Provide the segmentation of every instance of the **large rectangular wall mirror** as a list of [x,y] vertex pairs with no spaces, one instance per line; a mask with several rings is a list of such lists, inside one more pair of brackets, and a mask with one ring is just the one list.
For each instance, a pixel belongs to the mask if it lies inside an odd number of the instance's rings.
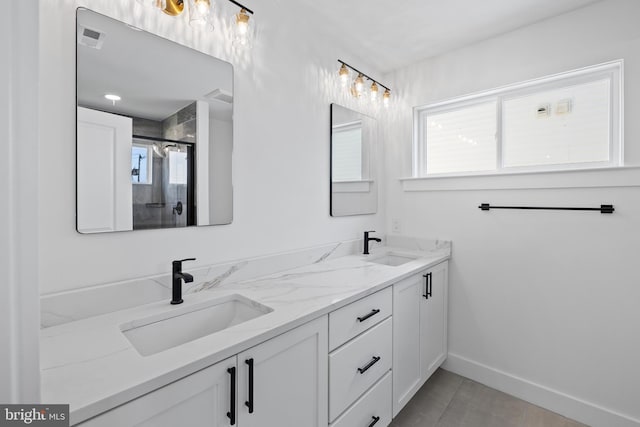
[[76,222],[79,233],[90,233],[227,224],[232,222],[233,70],[231,64],[86,9],[77,9],[76,67],[77,113],[77,201]]
[[377,188],[378,184],[376,167],[377,134],[377,123],[375,119],[361,113],[346,108],[336,104],[331,104],[331,146],[330,212],[331,216],[345,216],[367,214],[374,214],[377,210]]

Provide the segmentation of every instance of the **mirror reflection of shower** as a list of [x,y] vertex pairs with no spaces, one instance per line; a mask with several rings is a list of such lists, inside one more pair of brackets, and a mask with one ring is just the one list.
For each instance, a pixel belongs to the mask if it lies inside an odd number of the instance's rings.
[[132,149],[133,221],[133,229],[142,229],[176,227],[185,227],[196,223],[196,214],[194,180],[194,144],[186,142],[169,140],[144,136],[134,135]]

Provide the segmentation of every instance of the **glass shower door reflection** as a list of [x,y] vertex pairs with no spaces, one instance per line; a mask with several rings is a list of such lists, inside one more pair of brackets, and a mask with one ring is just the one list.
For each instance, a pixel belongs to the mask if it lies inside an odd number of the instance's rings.
[[134,138],[134,143],[136,147],[144,146],[148,147],[147,153],[151,159],[149,171],[146,175],[153,178],[140,181],[139,177],[144,174],[140,171],[140,154],[145,152],[138,147],[136,153],[132,153],[132,175],[134,214],[133,229],[144,229],[184,227],[196,224],[195,193],[194,144],[171,141],[151,141]]

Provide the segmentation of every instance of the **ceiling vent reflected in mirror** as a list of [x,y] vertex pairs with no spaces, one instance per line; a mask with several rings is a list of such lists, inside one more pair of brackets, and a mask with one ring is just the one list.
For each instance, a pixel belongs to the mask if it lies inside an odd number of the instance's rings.
[[78,44],[91,48],[99,50],[102,48],[106,34],[97,30],[88,28],[83,26],[79,26],[78,31],[77,40]]

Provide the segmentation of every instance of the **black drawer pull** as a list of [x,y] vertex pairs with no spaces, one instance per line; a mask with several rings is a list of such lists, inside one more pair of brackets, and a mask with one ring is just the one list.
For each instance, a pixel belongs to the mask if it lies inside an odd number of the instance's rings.
[[381,360],[381,357],[375,356],[373,358],[368,364],[361,368],[358,368],[357,371],[361,374],[362,374],[372,367],[375,364],[380,360]]
[[230,410],[227,414],[227,416],[230,420],[230,425],[235,425],[236,421],[236,408],[235,410],[236,404],[236,367],[232,367],[226,370],[230,375],[231,380],[230,391]]
[[425,292],[422,296],[426,299],[429,299],[429,297],[432,297],[432,272],[423,275],[424,279],[425,277]]
[[373,309],[371,312],[366,315],[361,317],[357,317],[358,322],[362,322],[379,313],[380,311],[380,309]]
[[251,358],[244,361],[248,366],[248,400],[244,403],[248,407],[248,411],[250,414],[254,412],[254,359]]
[[380,419],[380,417],[376,416],[374,416],[372,417],[373,421],[367,426],[369,427],[373,427]]

